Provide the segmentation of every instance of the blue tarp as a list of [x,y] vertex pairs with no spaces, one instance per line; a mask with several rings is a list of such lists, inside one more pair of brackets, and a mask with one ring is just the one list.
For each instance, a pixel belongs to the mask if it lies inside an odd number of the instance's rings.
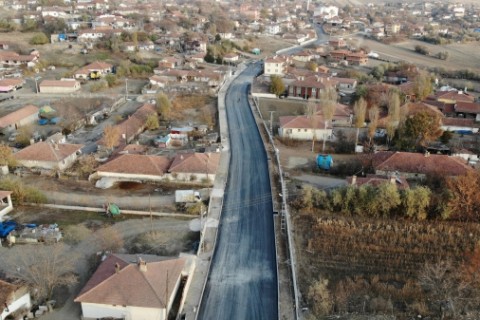
[[333,164],[333,159],[331,155],[322,154],[318,154],[317,157],[317,166],[322,169],[327,170],[329,170]]

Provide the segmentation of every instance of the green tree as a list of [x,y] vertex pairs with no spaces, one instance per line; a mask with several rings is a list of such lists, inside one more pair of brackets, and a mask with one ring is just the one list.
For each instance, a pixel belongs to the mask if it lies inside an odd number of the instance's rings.
[[432,93],[433,89],[432,78],[430,75],[423,71],[418,73],[414,80],[414,91],[416,95],[417,100],[422,100]]
[[12,166],[16,165],[16,160],[14,156],[13,155],[12,149],[8,146],[4,144],[0,144],[0,166],[6,166],[4,165]]
[[104,77],[106,78],[104,78],[110,88],[115,86],[118,82],[117,76],[113,74],[109,74]]
[[279,96],[285,92],[285,86],[283,82],[282,78],[276,75],[272,75],[271,77],[270,92],[276,95],[277,96]]
[[157,116],[153,114],[152,114],[148,116],[145,123],[145,126],[147,130],[154,130],[159,128],[159,121]]
[[364,126],[365,122],[367,106],[367,104],[363,97],[359,97],[361,98],[357,100],[354,105],[354,125],[356,129],[355,147],[358,143],[359,135],[359,130]]
[[21,32],[31,32],[36,31],[38,26],[36,20],[32,19],[28,19],[26,20],[25,20],[22,26]]
[[404,190],[402,193],[402,205],[406,215],[409,217],[415,218],[418,220],[425,220],[427,217],[427,209],[429,205],[430,201],[431,191],[428,187],[421,186],[417,186],[417,187]]
[[400,96],[398,90],[390,90],[388,96],[388,114],[387,131],[388,145],[393,138],[398,127],[400,122]]
[[391,212],[391,211],[397,207],[401,204],[401,200],[400,195],[397,188],[395,184],[388,182],[380,184],[377,188],[377,193],[374,199],[376,210],[380,216],[387,217]]
[[49,40],[45,33],[37,33],[31,38],[30,43],[30,44],[37,45],[41,45],[45,44],[49,42]]
[[308,61],[305,66],[307,69],[313,72],[317,72],[318,68],[318,64],[314,61]]
[[408,149],[420,146],[424,147],[430,142],[435,140],[441,136],[443,132],[441,128],[441,121],[440,116],[436,113],[424,111],[420,111],[406,120],[402,130],[401,131],[401,138],[402,142],[401,147]]
[[171,109],[172,111],[172,105],[169,99],[165,94],[161,93],[156,97],[157,112],[159,113],[162,120],[166,120],[170,119]]

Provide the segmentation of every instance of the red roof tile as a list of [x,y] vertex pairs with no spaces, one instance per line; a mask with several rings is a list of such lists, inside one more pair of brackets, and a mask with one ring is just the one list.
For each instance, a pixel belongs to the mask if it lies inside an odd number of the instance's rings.
[[220,153],[187,153],[185,154],[177,154],[174,159],[168,171],[171,173],[194,173],[205,174],[206,172],[209,174],[215,174],[219,165],[220,157]]
[[161,156],[130,154],[124,154],[108,162],[97,169],[97,172],[107,172],[131,174],[148,175],[156,175],[161,176],[165,174],[170,166],[171,160],[166,157]]
[[54,162],[58,162],[63,160],[69,156],[75,153],[84,147],[84,145],[78,144],[56,144],[55,146],[47,142],[38,142],[21,150],[14,154],[14,157],[18,160],[25,160]]
[[4,128],[17,122],[30,116],[34,114],[38,114],[39,108],[33,105],[26,105],[20,109],[13,112],[1,118],[0,119],[0,128]]
[[372,160],[373,167],[377,170],[386,171],[395,171],[407,173],[430,174],[436,174],[441,173],[454,176],[464,174],[468,171],[473,169],[468,165],[454,157],[450,157],[446,155],[442,155],[430,154],[428,157],[421,153],[399,152],[386,151],[375,153]]
[[280,116],[279,119],[281,128],[300,129],[311,129],[314,124],[316,129],[325,129],[325,122],[322,116],[316,116],[312,119],[306,116]]

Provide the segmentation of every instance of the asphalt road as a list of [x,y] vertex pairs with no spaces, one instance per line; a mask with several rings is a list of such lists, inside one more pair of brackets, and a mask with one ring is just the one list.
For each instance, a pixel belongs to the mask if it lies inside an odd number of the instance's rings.
[[265,150],[247,99],[247,88],[253,77],[261,68],[258,63],[248,67],[231,85],[226,96],[226,105],[230,136],[231,160],[216,248],[213,258],[209,276],[198,318],[207,320],[224,319],[234,320],[239,319],[278,319],[278,295],[276,257],[272,211],[271,191]]

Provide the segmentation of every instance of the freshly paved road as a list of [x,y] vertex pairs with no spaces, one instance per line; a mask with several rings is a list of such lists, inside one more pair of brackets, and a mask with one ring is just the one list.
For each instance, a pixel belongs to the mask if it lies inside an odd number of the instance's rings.
[[247,88],[253,77],[260,69],[259,63],[249,66],[232,84],[226,96],[226,105],[230,136],[231,158],[229,176],[225,191],[224,203],[216,247],[198,318],[208,320],[263,319],[278,319],[278,295],[276,257],[272,211],[272,201],[266,153],[247,100]]

